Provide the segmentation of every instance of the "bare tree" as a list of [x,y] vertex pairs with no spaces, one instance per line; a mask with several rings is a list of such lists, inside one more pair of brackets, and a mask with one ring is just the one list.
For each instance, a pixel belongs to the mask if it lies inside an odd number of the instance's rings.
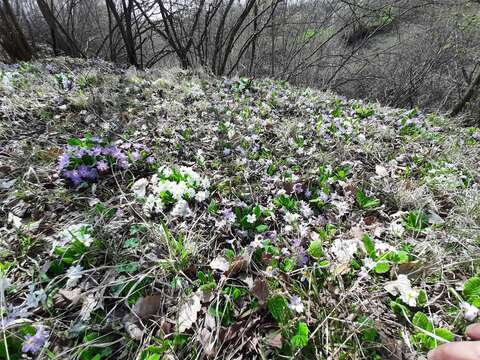
[[8,0],[0,0],[0,44],[12,60],[17,60],[27,61],[33,58],[33,52],[31,47],[27,41],[22,30],[19,25],[16,17]]

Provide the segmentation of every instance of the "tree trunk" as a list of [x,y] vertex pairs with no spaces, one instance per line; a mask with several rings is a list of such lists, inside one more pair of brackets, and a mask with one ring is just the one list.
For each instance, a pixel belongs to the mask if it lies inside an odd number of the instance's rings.
[[[123,9],[124,12],[122,18],[120,15],[113,0],[106,0],[106,4],[114,18],[116,22],[123,40],[127,54],[128,62],[138,68],[138,63],[136,53],[136,49],[134,41],[132,32],[131,31],[132,27],[131,20],[131,2],[127,7],[126,2],[122,1]],[[121,18],[125,19],[125,25]]]
[[18,23],[12,8],[8,0],[0,0],[0,45],[6,52],[13,61],[27,61],[31,60],[33,56],[33,52],[23,33],[23,32]]
[[51,31],[53,44],[53,49],[55,53],[57,48],[63,51],[68,55],[75,57],[84,57],[84,55],[77,45],[75,41],[67,32],[59,22],[56,18],[52,10],[47,3],[43,0],[37,0],[37,4],[43,16]]
[[480,84],[480,72],[479,70],[476,76],[461,99],[457,102],[450,112],[450,116],[455,116],[460,113],[463,109],[467,102],[469,102],[474,95],[476,91]]

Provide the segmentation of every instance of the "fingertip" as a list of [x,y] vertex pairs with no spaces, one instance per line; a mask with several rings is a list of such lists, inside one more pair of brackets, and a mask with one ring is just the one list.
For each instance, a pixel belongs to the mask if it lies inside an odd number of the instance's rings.
[[471,324],[473,325],[469,325],[466,329],[466,335],[472,339],[475,340],[480,340],[480,324]]
[[427,355],[427,360],[435,360],[435,350],[430,350]]

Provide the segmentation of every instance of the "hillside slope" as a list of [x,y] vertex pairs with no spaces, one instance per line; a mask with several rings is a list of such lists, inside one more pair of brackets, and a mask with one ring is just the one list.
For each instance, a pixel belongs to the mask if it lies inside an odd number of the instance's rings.
[[85,359],[251,359],[256,358],[355,359],[415,359],[441,342],[460,338],[469,322],[474,321],[480,306],[480,169],[480,129],[464,129],[442,117],[358,102],[310,89],[295,88],[278,81],[241,79],[223,80],[178,70],[141,72],[118,69],[107,63],[57,58],[35,63],[0,67],[0,312],[4,339],[0,346],[0,358],[20,359],[22,352],[34,358]]

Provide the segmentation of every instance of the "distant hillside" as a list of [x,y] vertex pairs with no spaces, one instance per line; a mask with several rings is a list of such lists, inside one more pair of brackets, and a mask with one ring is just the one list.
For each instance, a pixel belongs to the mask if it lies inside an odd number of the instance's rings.
[[120,69],[106,62],[54,58],[32,63],[0,66],[0,310],[4,341],[0,342],[0,359],[41,358],[76,359],[415,359],[440,343],[460,338],[480,307],[480,237],[480,128],[460,128],[446,117],[346,99],[331,93],[294,87],[285,82],[244,78],[220,79],[189,71]]

